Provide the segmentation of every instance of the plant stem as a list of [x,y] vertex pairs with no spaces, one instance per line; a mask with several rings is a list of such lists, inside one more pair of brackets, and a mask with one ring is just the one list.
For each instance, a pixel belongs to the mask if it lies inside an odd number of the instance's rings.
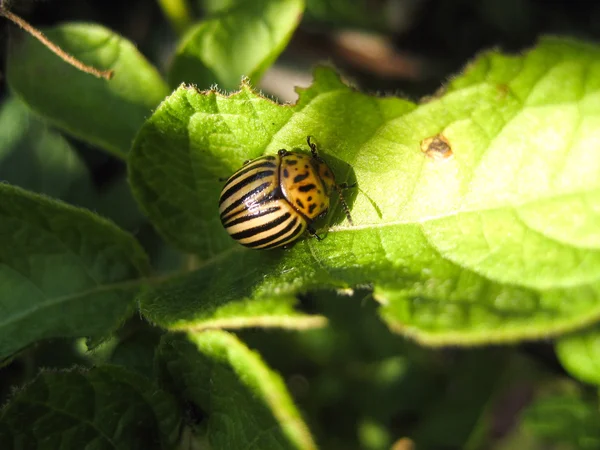
[[164,14],[170,22],[174,30],[180,35],[184,33],[189,27],[192,24],[193,20],[190,8],[187,0],[157,0]]
[[0,4],[0,15],[6,18],[40,41],[40,42],[64,61],[81,71],[110,81],[115,72],[111,70],[100,70],[85,64],[63,50],[57,45],[52,42],[39,30],[35,28],[23,19],[7,10]]

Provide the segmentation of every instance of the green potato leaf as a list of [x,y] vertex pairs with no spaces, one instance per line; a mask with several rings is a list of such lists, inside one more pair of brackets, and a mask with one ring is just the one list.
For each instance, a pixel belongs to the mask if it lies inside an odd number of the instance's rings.
[[600,430],[598,426],[600,419],[600,414],[596,405],[591,400],[571,394],[556,394],[538,399],[523,412],[521,428],[528,434],[537,438],[540,442],[539,448],[546,448],[550,444],[563,446],[553,448],[567,448],[587,450],[595,449],[600,446]]
[[162,334],[160,329],[153,327],[141,327],[132,332],[128,330],[121,336],[111,353],[108,362],[115,365],[123,366],[128,369],[139,373],[148,378],[154,378],[154,366],[155,354]]
[[83,161],[67,141],[58,133],[52,130],[41,120],[33,115],[25,105],[13,96],[3,103],[0,109],[0,180],[30,190],[81,205],[94,195],[90,175]]
[[597,326],[560,338],[555,345],[555,349],[558,357],[564,368],[575,377],[587,383],[600,385],[600,330]]
[[131,42],[109,30],[98,25],[78,23],[67,23],[44,31],[47,37],[65,51],[87,64],[99,69],[114,69],[114,77],[109,81],[82,72],[62,60],[32,37],[21,33],[10,45],[7,64],[7,78],[11,87],[31,108],[68,133],[98,146],[122,158],[128,152],[137,131],[152,110],[168,93],[167,85],[156,70],[138,51]]
[[242,448],[250,450],[276,449],[316,449],[316,445],[295,406],[281,378],[267,367],[258,355],[250,350],[232,334],[217,330],[198,333],[190,333],[186,336],[166,335],[158,351],[158,366],[161,379],[182,398],[194,405],[202,412],[203,421],[199,425],[205,435],[196,437],[207,439],[213,450],[224,450]]
[[255,1],[236,1],[228,4],[211,17],[190,29],[182,40],[178,48],[168,75],[169,83],[174,87],[183,82],[193,83],[202,88],[207,88],[217,83],[221,89],[232,90],[238,87],[242,77],[248,77],[256,83],[285,47],[302,16],[304,5],[304,0],[257,0]]
[[[280,106],[260,96],[246,85],[229,97],[181,86],[157,109],[138,134],[129,159],[130,181],[141,207],[167,240],[208,260],[197,272],[168,281],[140,300],[152,321],[168,310],[171,325],[196,327],[198,311],[208,305],[289,297],[316,288],[348,289],[371,286],[385,322],[394,330],[431,345],[470,345],[538,338],[580,328],[600,319],[600,234],[598,225],[600,205],[600,157],[594,150],[600,138],[600,48],[566,39],[545,38],[533,49],[519,57],[486,52],[450,83],[445,93],[419,105],[397,98],[368,96],[345,86],[330,69],[317,69],[313,86],[301,91],[297,105]],[[358,188],[347,195],[355,225],[350,225],[336,204],[322,228],[328,231],[323,241],[302,240],[289,250],[253,251],[244,249],[228,237],[219,222],[218,199],[223,179],[241,167],[244,160],[285,149],[305,149],[306,135],[314,136],[339,182],[358,182]],[[169,302],[183,291],[191,293],[174,308]]]
[[116,366],[99,366],[88,371],[82,370],[43,372],[30,384],[16,393],[10,401],[0,412],[0,440],[6,448],[22,448],[78,450],[85,449],[172,449],[177,441],[182,418],[177,403],[170,395],[156,387],[145,377]]
[[[173,330],[224,328],[273,327],[292,329],[304,329],[317,328],[326,325],[327,321],[323,316],[303,314],[294,309],[297,302],[293,295],[253,295],[248,289],[257,277],[262,277],[263,271],[276,267],[261,259],[256,260],[251,253],[246,252],[220,261],[212,261],[190,275],[182,275],[163,283],[157,284],[155,288],[146,290],[139,295],[140,308],[145,317],[161,327]],[[264,266],[249,271],[240,268],[250,267],[258,263]]]
[[0,360],[38,340],[55,337],[105,336],[116,328],[132,311],[134,297],[140,286],[140,277],[148,273],[149,267],[145,253],[134,239],[111,223],[86,211],[4,184],[0,184],[0,337]]

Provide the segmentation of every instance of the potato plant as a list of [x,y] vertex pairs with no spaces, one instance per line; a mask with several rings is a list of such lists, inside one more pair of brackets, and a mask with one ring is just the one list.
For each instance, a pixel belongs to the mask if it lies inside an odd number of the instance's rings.
[[[42,30],[47,39],[86,65],[115,73],[110,80],[95,77],[65,62],[34,36],[11,29],[5,64],[8,91],[0,106],[0,399],[0,443],[4,449],[407,449],[599,448],[600,435],[597,386],[600,382],[600,154],[600,46],[570,37],[540,36],[534,45],[515,54],[491,48],[476,55],[419,102],[393,92],[372,92],[350,82],[333,64],[315,64],[311,85],[297,89],[297,102],[284,103],[255,87],[289,44],[305,14],[318,19],[317,1],[289,0],[204,2],[204,14],[197,16],[189,1],[159,1],[164,22],[181,34],[162,68],[117,31],[93,22],[64,22]],[[290,248],[259,251],[244,248],[227,235],[219,220],[218,199],[224,181],[248,160],[284,149],[306,151],[310,134],[339,182],[357,185],[345,193],[354,223],[350,224],[335,196],[328,214],[318,224],[323,241],[305,237]],[[112,161],[123,172],[107,187],[97,189],[90,168],[92,158]],[[348,4],[346,20],[362,16]],[[495,433],[499,420],[511,423]]]

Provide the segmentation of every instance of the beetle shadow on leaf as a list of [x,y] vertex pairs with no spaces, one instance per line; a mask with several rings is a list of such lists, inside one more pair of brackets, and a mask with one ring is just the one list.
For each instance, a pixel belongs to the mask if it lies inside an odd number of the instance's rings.
[[324,229],[341,223],[347,219],[347,213],[340,199],[340,192],[348,209],[348,213],[352,218],[352,209],[360,187],[360,180],[357,180],[354,170],[350,164],[338,158],[328,154],[321,155],[326,162],[332,169],[335,175],[337,184],[349,186],[337,192],[335,191],[330,193],[330,207],[328,212],[323,218],[318,220],[315,224],[317,229]]

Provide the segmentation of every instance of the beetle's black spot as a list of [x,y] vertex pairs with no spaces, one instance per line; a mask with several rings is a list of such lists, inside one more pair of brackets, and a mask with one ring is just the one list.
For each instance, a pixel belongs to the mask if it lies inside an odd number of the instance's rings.
[[298,183],[304,180],[309,177],[309,173],[308,171],[303,174],[298,175],[294,177],[293,181],[294,183]]
[[321,194],[321,190],[318,190],[317,193],[320,194]]
[[309,196],[307,200],[310,201],[312,200],[312,196]]
[[289,173],[287,169],[288,168],[284,168],[283,174],[284,178],[288,178],[289,177]]
[[331,177],[331,175],[329,171],[330,170],[326,170],[325,172],[325,176],[327,177]]
[[308,169],[308,165],[305,165],[304,168]]
[[296,204],[302,209],[304,209],[304,205],[302,201],[300,199],[296,199]]
[[317,187],[313,184],[309,184],[301,186],[298,188],[300,192],[308,192],[315,189]]
[[296,160],[288,160],[286,161],[288,165],[295,165],[299,162]]
[[[308,210],[309,214],[313,214],[312,213],[317,206],[317,204],[315,203],[311,203],[313,204],[309,205],[309,209]],[[310,200],[310,197],[309,198]]]

